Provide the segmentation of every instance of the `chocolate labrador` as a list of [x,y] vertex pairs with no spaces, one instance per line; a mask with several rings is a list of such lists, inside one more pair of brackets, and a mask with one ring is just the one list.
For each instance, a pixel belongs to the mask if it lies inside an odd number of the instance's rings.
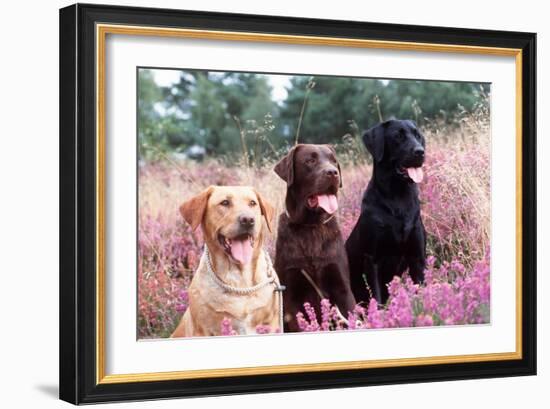
[[422,166],[425,158],[425,140],[414,122],[409,120],[390,120],[375,126],[364,133],[363,140],[373,159],[373,173],[362,200],[360,216],[346,243],[352,286],[357,301],[367,301],[370,297],[366,284],[367,282],[376,300],[383,305],[388,299],[387,285],[395,275],[401,275],[407,268],[414,282],[418,283],[423,281],[426,255],[426,237],[421,215],[417,184],[423,180]]
[[335,216],[338,208],[338,192],[341,182],[340,168],[333,148],[328,145],[299,144],[290,150],[287,155],[276,164],[274,171],[287,183],[286,204],[286,212],[280,214],[276,247],[275,267],[282,284],[287,287],[284,293],[285,331],[298,331],[296,313],[303,309],[303,303],[308,302],[319,312],[320,298],[327,298],[338,307],[342,315],[347,316],[347,312],[354,308],[355,300],[350,286],[349,269],[342,236]]

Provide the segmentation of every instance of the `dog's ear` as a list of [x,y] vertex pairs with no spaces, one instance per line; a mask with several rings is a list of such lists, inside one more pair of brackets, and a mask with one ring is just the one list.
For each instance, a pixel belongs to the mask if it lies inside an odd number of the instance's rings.
[[343,177],[340,165],[338,161],[337,162],[337,166],[339,174],[339,179],[340,183],[339,184],[339,188],[342,188],[343,186]]
[[300,146],[299,144],[290,149],[290,151],[275,165],[274,170],[277,175],[286,182],[288,187],[292,185],[294,181],[294,159],[295,153]]
[[414,131],[417,133],[420,138],[420,141],[423,147],[425,147],[425,138],[418,127],[418,126],[415,121],[411,120],[407,120],[405,121],[409,126],[413,127]]
[[415,121],[408,119],[410,120],[405,120],[405,121],[407,124],[415,129],[418,129],[418,127]]
[[385,142],[384,137],[385,129],[382,123],[375,126],[364,132],[363,137],[363,141],[368,150],[371,154],[375,162],[380,162],[384,155],[384,150]]
[[197,195],[188,200],[181,205],[179,209],[181,214],[185,220],[189,223],[193,231],[195,231],[202,221],[205,213],[209,197],[211,196],[213,190],[213,186],[210,186]]
[[337,157],[335,149],[332,145],[328,144],[326,146],[332,151],[336,159],[337,166],[339,174],[339,182],[340,180],[339,188],[342,188],[343,186],[343,176],[342,174],[340,165],[338,160]]
[[258,191],[254,189],[254,191],[258,199],[261,211],[261,213],[264,217],[269,231],[272,232],[272,226],[274,214],[274,209],[272,205],[267,201],[263,198],[263,197]]

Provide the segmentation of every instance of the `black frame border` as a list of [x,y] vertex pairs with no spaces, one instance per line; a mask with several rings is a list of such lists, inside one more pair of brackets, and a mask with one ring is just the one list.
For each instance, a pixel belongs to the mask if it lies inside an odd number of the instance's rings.
[[[497,377],[536,375],[536,34],[528,33],[297,18],[129,7],[77,4],[60,9],[60,255],[60,390],[60,399],[74,404],[181,397],[285,391]],[[96,384],[96,179],[96,126],[95,23],[188,28],[296,35],[304,35],[394,41],[514,48],[522,50],[522,233],[522,358],[518,360],[363,369],[164,381],[106,384]]]

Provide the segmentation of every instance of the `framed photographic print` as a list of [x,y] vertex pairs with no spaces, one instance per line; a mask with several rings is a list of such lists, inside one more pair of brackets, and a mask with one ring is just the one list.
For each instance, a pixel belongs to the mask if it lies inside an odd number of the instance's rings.
[[536,374],[536,347],[535,34],[525,33],[91,5],[74,5],[60,10],[60,235],[60,398],[76,404],[97,402],[372,385]]

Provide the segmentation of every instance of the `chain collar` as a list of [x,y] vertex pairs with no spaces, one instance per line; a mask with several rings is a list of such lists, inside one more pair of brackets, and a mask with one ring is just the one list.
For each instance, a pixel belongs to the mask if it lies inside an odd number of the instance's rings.
[[263,251],[268,270],[268,280],[250,287],[236,287],[228,284],[221,280],[214,270],[212,264],[209,251],[207,246],[205,244],[204,252],[206,259],[207,269],[209,274],[212,278],[215,283],[227,292],[229,292],[241,295],[248,295],[254,293],[263,288],[267,286],[275,283],[275,275],[271,273],[273,272],[273,268],[271,260],[267,252]]
[[287,287],[276,282],[272,261],[267,251],[263,250],[264,255],[267,266],[268,280],[251,287],[246,287],[244,288],[232,286],[226,283],[218,277],[213,268],[208,248],[205,243],[204,250],[204,254],[206,258],[207,270],[213,281],[225,291],[239,295],[249,295],[254,293],[267,286],[272,285],[274,286],[274,296],[278,297],[279,306],[278,311],[279,331],[283,332],[284,323],[283,302],[283,292]]

